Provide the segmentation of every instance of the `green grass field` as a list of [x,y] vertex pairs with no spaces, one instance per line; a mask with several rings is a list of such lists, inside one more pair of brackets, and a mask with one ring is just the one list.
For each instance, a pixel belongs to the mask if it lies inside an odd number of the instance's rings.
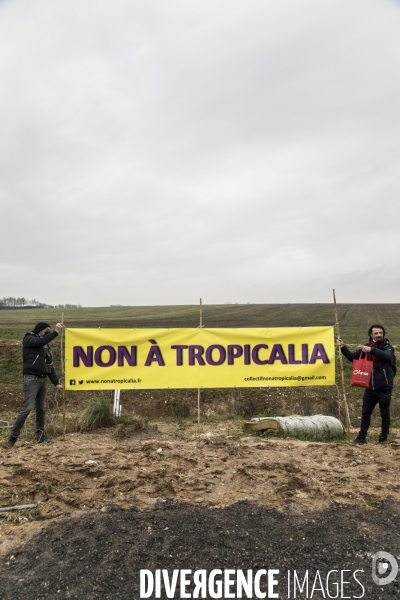
[[[333,304],[224,304],[224,305],[203,305],[203,326],[208,327],[296,327],[335,325],[335,319]],[[197,327],[199,323],[199,307],[195,305],[173,305],[163,306],[112,307],[65,309],[64,314],[65,327],[134,327],[138,328],[165,327]],[[388,335],[393,345],[400,345],[400,304],[338,304],[338,314],[342,338],[350,344],[365,341],[366,332],[370,325],[377,322],[383,324],[388,331]],[[61,311],[57,309],[15,309],[11,310],[0,310],[0,339],[19,339],[39,321],[47,321],[53,325],[61,319]]]
[[[203,306],[203,326],[208,327],[286,327],[335,326],[334,304],[226,304]],[[337,357],[336,379],[338,388],[331,386],[308,388],[243,388],[237,399],[233,390],[203,390],[202,396],[203,405],[218,406],[217,410],[231,410],[232,406],[243,405],[244,401],[254,403],[258,410],[272,410],[276,412],[277,407],[284,407],[287,413],[312,414],[318,412],[333,414],[333,408],[337,402],[337,389],[341,390],[341,374]],[[57,309],[14,309],[0,311],[0,411],[15,410],[21,399],[21,381],[22,363],[20,342],[26,332],[31,330],[38,321],[46,321],[52,325],[61,320],[61,311]],[[199,326],[199,306],[178,305],[174,306],[117,307],[64,309],[64,323],[66,327],[122,327],[130,328],[195,327]],[[338,309],[341,336],[351,349],[367,340],[367,330],[372,323],[380,323],[384,325],[391,343],[400,348],[400,304],[339,304]],[[181,407],[191,406],[191,411],[195,410],[197,390],[182,390],[129,390],[124,392],[124,405],[134,407],[143,415],[177,415]],[[349,386],[351,363],[344,359],[347,396],[355,415],[359,415],[362,390]],[[52,344],[56,369],[60,374],[60,345],[57,341]],[[77,406],[84,397],[77,392],[71,392],[67,394],[71,405]],[[393,416],[400,412],[394,401]],[[396,400],[396,386],[392,397]]]

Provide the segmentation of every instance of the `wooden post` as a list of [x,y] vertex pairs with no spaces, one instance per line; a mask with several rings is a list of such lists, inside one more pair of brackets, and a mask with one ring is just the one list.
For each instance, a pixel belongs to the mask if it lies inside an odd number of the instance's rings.
[[[349,412],[347,402],[345,386],[344,370],[343,365],[343,358],[342,353],[340,347],[338,347],[340,367],[341,367],[342,388],[343,392],[344,407],[346,416],[347,424],[347,428],[348,440],[350,443],[350,425],[351,425]],[[335,289],[333,289],[334,306],[335,316],[335,324],[337,332],[337,337],[340,338],[340,329],[338,317],[336,298]]]
[[[201,390],[202,389],[198,388],[198,439],[200,442],[200,398]],[[199,328],[203,328],[202,317],[202,300],[200,297],[200,305],[199,324]]]
[[61,332],[61,363],[63,383],[62,394],[62,407],[63,421],[62,419],[63,425],[63,436],[62,438],[65,442],[66,428],[66,417],[65,394],[65,365],[64,360],[65,362],[64,355],[64,313],[62,313],[62,317],[61,322],[63,326]]
[[198,439],[200,442],[200,388],[198,388]]

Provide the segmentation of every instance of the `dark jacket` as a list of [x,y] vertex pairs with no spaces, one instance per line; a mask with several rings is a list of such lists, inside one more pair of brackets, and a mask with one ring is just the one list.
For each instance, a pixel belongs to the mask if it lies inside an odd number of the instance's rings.
[[58,334],[54,331],[42,336],[32,333],[32,332],[25,334],[22,344],[23,360],[23,374],[28,374],[43,377],[48,375],[51,381],[54,385],[58,385],[59,381],[53,366],[52,359],[52,354],[49,346],[48,345]]
[[[394,349],[390,344],[389,340],[387,340],[384,348],[380,349],[375,347],[371,347],[371,352],[366,354],[367,360],[372,360],[372,355],[379,359],[379,364],[373,367],[369,388],[373,390],[378,390],[391,388],[393,387],[394,375],[392,368],[392,359],[394,355]],[[341,349],[343,355],[350,361],[352,361],[359,358],[362,351],[359,349],[352,353],[345,345]],[[369,341],[365,345],[369,346]]]

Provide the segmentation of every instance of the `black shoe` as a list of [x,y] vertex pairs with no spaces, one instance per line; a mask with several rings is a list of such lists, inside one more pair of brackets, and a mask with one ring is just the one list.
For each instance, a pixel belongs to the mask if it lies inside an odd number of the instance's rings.
[[357,436],[353,441],[353,443],[360,444],[365,444],[367,443],[365,438],[361,437],[362,436]]
[[36,434],[37,442],[38,443],[47,443],[47,444],[51,443],[51,440],[48,438],[46,436],[44,432],[45,431],[37,430]]
[[14,446],[17,440],[17,438],[10,437],[8,441],[8,447],[10,447],[10,448]]
[[378,442],[379,443],[385,443],[387,441],[387,437],[380,436]]

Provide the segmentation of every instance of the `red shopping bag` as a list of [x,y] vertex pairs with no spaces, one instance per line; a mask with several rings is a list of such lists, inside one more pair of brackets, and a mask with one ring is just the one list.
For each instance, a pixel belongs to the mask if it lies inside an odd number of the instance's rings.
[[352,371],[351,386],[355,386],[364,388],[368,388],[369,386],[372,372],[373,362],[368,360],[366,354],[363,359],[363,352],[358,359],[353,360],[352,367]]

